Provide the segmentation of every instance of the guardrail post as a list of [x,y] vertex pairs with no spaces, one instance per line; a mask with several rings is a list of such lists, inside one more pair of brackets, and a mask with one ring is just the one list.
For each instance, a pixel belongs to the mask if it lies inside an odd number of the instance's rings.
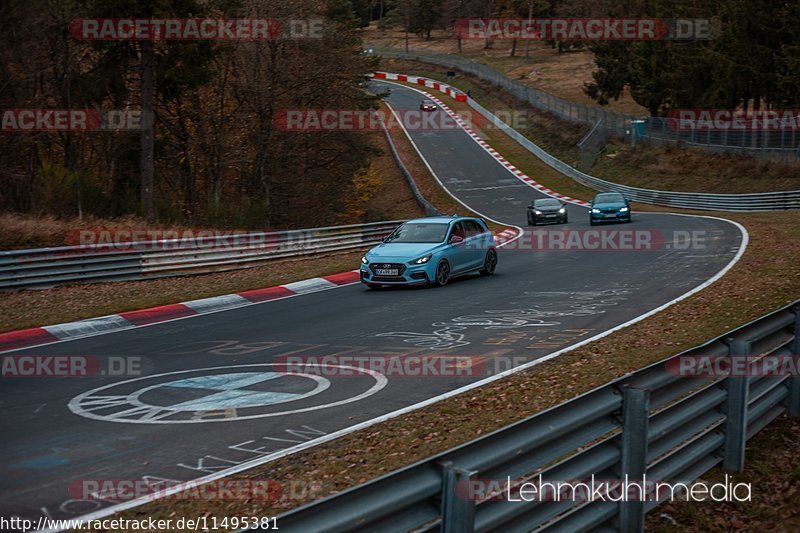
[[[789,386],[789,393],[787,409],[788,415],[792,417],[800,417],[800,375],[795,375],[790,377],[788,382]],[[794,362],[794,368],[800,368],[800,306],[795,306],[793,310],[795,314],[794,329],[794,339],[792,345],[791,351]]]
[[477,472],[462,469],[454,466],[452,462],[447,461],[441,464],[443,471],[442,493],[441,498],[442,533],[470,533],[474,531],[475,508],[476,501],[471,496],[471,489],[468,485]]
[[[627,481],[642,486],[640,493],[625,490],[624,497],[620,500],[619,517],[619,531],[623,533],[638,533],[644,531],[645,513],[644,509],[646,490],[644,483],[647,467],[647,452],[649,417],[649,390],[640,388],[626,387],[623,391],[623,409],[621,443],[621,478],[620,483]],[[626,501],[631,495],[635,496],[630,501]],[[622,487],[627,488],[626,482]]]
[[[749,395],[749,379],[748,375],[742,376],[731,375],[727,379],[727,404],[723,466],[725,470],[741,472],[744,467]],[[729,339],[729,354],[732,360],[748,356],[752,346],[749,341]]]

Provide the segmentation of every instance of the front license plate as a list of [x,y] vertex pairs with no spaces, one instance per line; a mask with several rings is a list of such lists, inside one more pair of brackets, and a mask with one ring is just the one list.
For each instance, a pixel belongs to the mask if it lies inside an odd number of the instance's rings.
[[395,276],[399,275],[399,270],[397,269],[376,269],[376,274],[382,276]]
[[550,218],[558,216],[555,214],[547,214],[546,217],[550,217]]
[[605,218],[617,218],[617,215],[615,214],[607,214],[606,213]]

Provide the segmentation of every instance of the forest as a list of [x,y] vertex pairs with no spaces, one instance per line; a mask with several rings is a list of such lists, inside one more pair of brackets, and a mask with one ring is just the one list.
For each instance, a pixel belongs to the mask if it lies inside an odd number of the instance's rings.
[[[689,108],[755,110],[800,108],[800,3],[774,0],[90,0],[6,0],[0,4],[0,109],[85,109],[142,113],[139,130],[7,132],[0,133],[0,201],[4,212],[71,217],[89,215],[108,218],[130,215],[171,223],[223,227],[304,227],[335,223],[357,193],[357,187],[379,150],[374,131],[321,130],[296,133],[275,126],[289,109],[367,110],[378,105],[363,89],[365,74],[375,67],[377,59],[363,53],[363,28],[368,25],[428,40],[435,29],[453,37],[455,51],[459,44],[458,21],[477,18],[613,18],[706,19],[714,21],[715,32],[709,39],[547,41],[557,54],[587,48],[594,53],[597,69],[583,90],[601,107],[626,92],[653,116],[667,116],[672,110]],[[90,18],[185,18],[268,19],[287,29],[312,22],[319,31],[310,37],[279,30],[262,39],[192,40],[76,39],[75,21]],[[527,44],[513,42],[511,55],[527,54]]]

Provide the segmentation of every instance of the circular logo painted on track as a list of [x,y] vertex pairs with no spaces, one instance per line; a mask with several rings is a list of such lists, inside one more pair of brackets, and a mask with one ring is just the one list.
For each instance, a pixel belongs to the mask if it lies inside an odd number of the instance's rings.
[[333,386],[327,378],[309,373],[280,372],[280,362],[250,365],[240,365],[171,372],[132,379],[100,387],[81,394],[70,401],[68,407],[74,414],[97,420],[125,423],[152,424],[206,423],[282,416],[323,409],[354,402],[372,395],[387,386],[387,379],[383,374],[371,370],[341,365],[315,365],[351,371],[352,378],[340,380]]

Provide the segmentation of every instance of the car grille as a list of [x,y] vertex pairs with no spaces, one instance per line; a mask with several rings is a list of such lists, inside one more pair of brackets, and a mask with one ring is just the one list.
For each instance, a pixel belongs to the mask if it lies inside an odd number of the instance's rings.
[[405,264],[399,263],[387,263],[378,262],[370,264],[370,269],[374,275],[377,269],[397,269],[399,276],[382,276],[388,278],[397,278],[401,277],[406,268]]
[[402,282],[406,281],[404,277],[400,276],[373,276],[371,281],[376,282]]
[[601,209],[601,212],[605,214],[610,214],[617,213],[619,209],[615,208],[605,208]]

